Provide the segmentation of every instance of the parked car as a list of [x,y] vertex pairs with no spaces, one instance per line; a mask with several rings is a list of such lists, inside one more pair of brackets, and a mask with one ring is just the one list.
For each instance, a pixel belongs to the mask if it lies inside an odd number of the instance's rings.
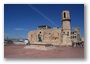
[[26,45],[30,45],[30,41],[27,39],[24,40],[24,41]]

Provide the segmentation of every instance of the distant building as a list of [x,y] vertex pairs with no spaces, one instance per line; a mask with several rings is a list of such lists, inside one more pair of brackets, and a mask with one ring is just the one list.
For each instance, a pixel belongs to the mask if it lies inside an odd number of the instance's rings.
[[70,12],[66,10],[62,12],[62,21],[61,19],[62,24],[62,28],[57,28],[59,27],[51,29],[51,27],[46,25],[40,26],[38,26],[38,29],[33,31],[30,31],[28,34],[28,40],[29,40],[31,44],[46,44],[59,45],[72,45],[71,38],[71,30],[70,23],[71,21],[70,16]]
[[46,25],[41,25],[43,26],[38,26],[38,30],[42,30],[51,29],[51,27]]
[[73,27],[72,29],[71,36],[71,40],[75,42],[79,42],[80,40],[80,27]]

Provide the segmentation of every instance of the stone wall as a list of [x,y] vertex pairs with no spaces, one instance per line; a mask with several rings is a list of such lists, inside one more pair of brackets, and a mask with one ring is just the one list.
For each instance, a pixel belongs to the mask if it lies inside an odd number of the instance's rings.
[[[46,43],[46,44],[60,45],[61,42],[61,29],[47,29],[47,30],[36,30],[36,31],[30,31],[28,35],[28,39],[29,39],[29,41],[34,44],[35,43],[35,44],[37,43],[38,44],[39,43],[38,35],[40,35],[41,36],[41,40],[43,40],[41,41],[41,45],[42,43]],[[35,42],[36,42],[36,43]]]

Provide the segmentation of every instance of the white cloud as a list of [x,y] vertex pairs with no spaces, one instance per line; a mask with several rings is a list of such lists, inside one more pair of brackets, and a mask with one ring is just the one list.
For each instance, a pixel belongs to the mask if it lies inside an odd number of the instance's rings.
[[25,30],[22,28],[15,28],[15,30]]
[[15,30],[23,30],[27,31],[29,29],[19,28],[15,28]]

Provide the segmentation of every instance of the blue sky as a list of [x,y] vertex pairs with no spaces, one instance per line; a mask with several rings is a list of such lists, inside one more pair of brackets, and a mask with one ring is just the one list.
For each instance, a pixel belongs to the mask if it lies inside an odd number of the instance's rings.
[[37,26],[44,25],[48,25],[52,27],[52,28],[57,26],[61,28],[61,14],[63,10],[69,10],[70,12],[71,23],[71,27],[76,27],[76,26],[80,27],[81,38],[82,37],[84,37],[84,5],[82,4],[4,4],[4,33],[5,39],[8,35],[8,38],[18,38],[22,37],[23,38],[27,38],[28,36],[28,32],[32,30],[37,30]]

